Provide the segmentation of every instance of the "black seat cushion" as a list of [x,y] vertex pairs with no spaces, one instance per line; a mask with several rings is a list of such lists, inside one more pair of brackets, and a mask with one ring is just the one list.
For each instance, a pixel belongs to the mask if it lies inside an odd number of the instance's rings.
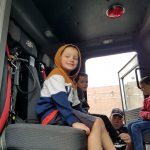
[[44,126],[39,124],[23,124],[20,123],[16,124],[12,124],[7,127],[6,132],[6,141],[7,149],[10,150],[86,150],[87,140],[86,141],[87,138],[85,132],[71,127],[64,126],[48,125]]

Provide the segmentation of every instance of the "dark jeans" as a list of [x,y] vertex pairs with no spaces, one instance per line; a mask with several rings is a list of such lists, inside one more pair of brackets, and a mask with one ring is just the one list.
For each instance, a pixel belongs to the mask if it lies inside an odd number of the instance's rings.
[[131,136],[134,146],[134,150],[144,150],[143,139],[143,133],[150,133],[150,121],[148,120],[149,121],[141,120],[135,120],[137,121],[130,122],[128,125],[128,129],[129,133]]

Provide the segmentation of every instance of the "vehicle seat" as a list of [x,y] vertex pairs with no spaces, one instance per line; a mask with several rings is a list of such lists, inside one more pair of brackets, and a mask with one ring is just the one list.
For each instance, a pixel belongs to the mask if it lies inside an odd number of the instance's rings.
[[[126,124],[127,124],[138,119],[139,119],[139,112],[141,109],[141,107],[138,107],[138,108],[127,110],[125,110],[125,118]],[[150,133],[145,133],[147,132],[144,133],[143,131],[143,135],[144,141],[143,140],[144,144],[150,144]]]
[[[71,127],[63,126],[55,126],[49,125],[43,126],[45,125],[38,124],[38,120],[36,115],[35,112],[35,107],[37,100],[40,96],[40,91],[41,89],[38,76],[37,70],[35,67],[34,63],[37,58],[37,50],[32,40],[27,37],[13,22],[10,23],[10,28],[9,33],[13,39],[14,35],[14,30],[15,32],[15,36],[14,40],[19,43],[22,48],[23,52],[24,52],[29,55],[29,63],[30,73],[28,73],[27,81],[28,83],[27,89],[29,93],[27,95],[23,94],[19,97],[19,101],[22,101],[23,96],[27,96],[27,117],[25,123],[21,123],[9,124],[6,128],[6,135],[5,133],[6,141],[6,145],[8,150],[42,150],[40,149],[49,150],[86,150],[87,140],[87,138],[85,132]],[[30,42],[30,46],[26,44]],[[34,75],[34,80],[33,78]]]

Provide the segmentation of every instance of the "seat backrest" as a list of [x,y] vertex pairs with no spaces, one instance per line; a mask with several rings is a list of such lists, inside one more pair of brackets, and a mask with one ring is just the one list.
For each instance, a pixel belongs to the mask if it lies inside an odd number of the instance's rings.
[[40,84],[37,70],[34,63],[39,61],[36,61],[37,57],[37,50],[35,45],[33,41],[14,24],[14,22],[11,22],[10,25],[9,29],[9,33],[12,39],[13,40],[21,47],[22,55],[20,56],[25,56],[28,61],[29,62],[25,64],[24,67],[20,67],[21,69],[20,73],[22,70],[26,70],[22,73],[23,80],[22,78],[22,84],[25,88],[24,87],[25,91],[19,90],[19,95],[18,93],[17,98],[16,105],[17,105],[16,110],[18,110],[18,115],[19,113],[22,119],[28,121],[26,122],[38,123],[38,119],[35,112],[35,108],[37,100],[40,98],[40,94],[41,88]]

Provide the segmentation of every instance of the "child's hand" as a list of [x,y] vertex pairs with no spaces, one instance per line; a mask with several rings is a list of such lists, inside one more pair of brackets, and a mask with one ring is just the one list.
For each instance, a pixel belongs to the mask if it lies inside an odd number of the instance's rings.
[[147,116],[147,120],[148,118],[150,121],[150,114],[148,114]]
[[127,143],[131,143],[131,138],[129,134],[127,133],[121,133],[119,136],[121,139],[122,140],[126,143],[129,144]]
[[76,122],[72,124],[72,127],[75,128],[80,129],[85,131],[88,136],[90,133],[90,129],[85,125],[82,123]]

